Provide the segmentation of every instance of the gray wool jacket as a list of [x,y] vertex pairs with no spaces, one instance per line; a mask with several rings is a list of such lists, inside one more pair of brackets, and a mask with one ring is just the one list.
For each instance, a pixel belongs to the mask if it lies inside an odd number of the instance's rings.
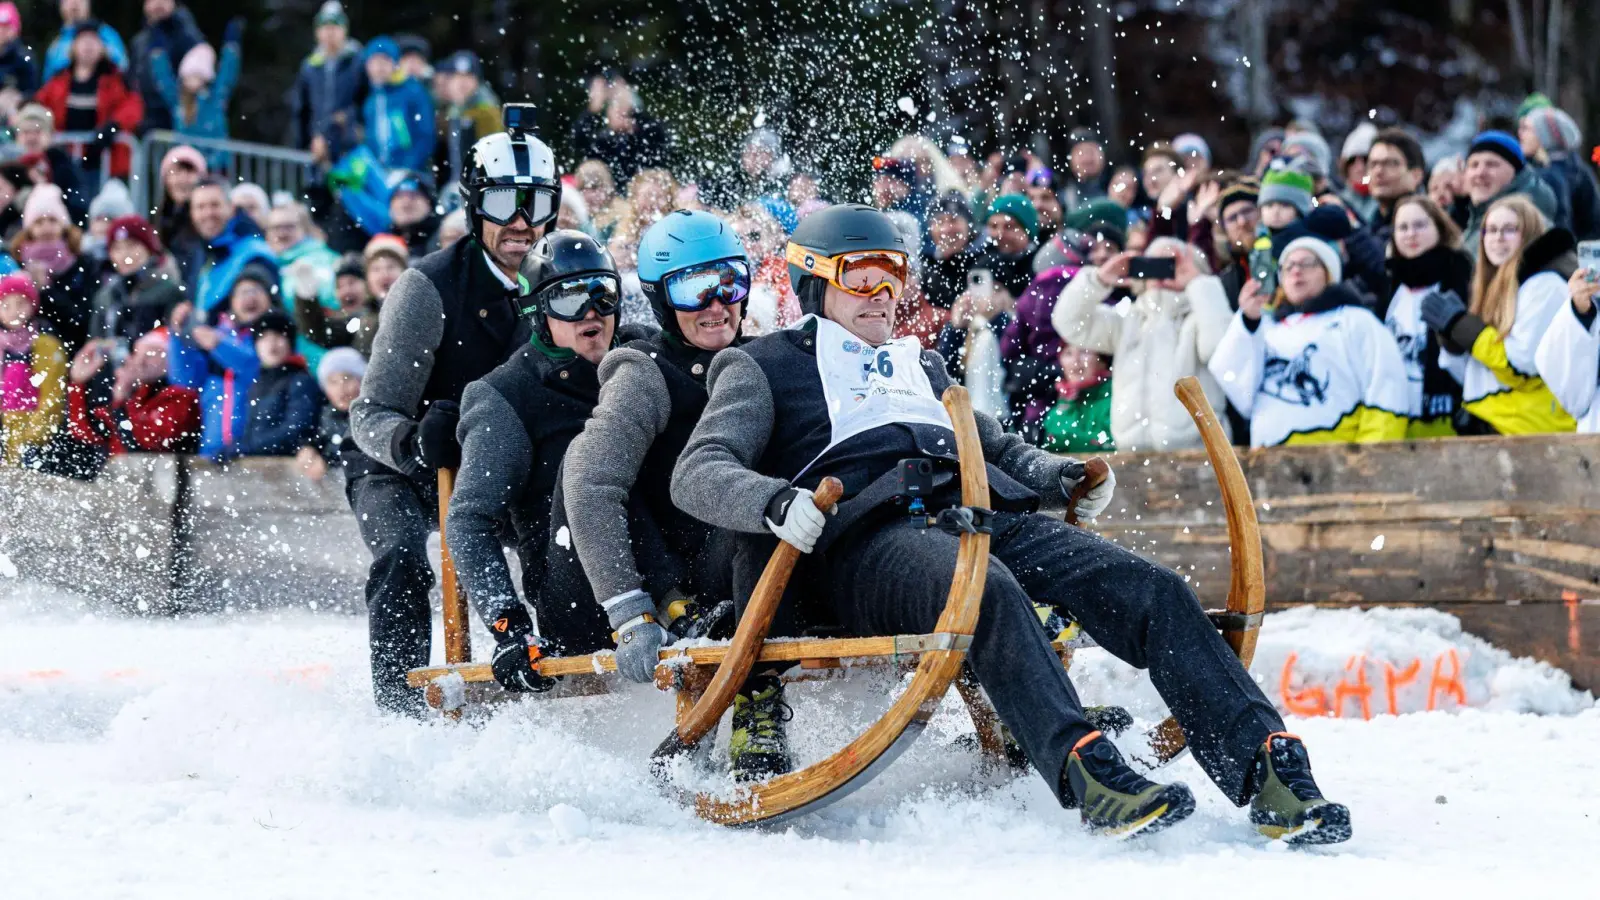
[[585,429],[570,444],[564,464],[562,485],[574,547],[598,599],[612,598],[643,588],[643,578],[636,565],[629,529],[629,498],[637,476],[655,440],[667,429],[672,411],[671,397],[659,366],[642,350],[625,347],[610,350],[599,366],[600,399]]
[[393,447],[395,431],[417,421],[417,412],[433,368],[437,349],[443,340],[445,323],[442,299],[432,282],[419,270],[407,269],[393,285],[380,310],[378,328],[359,397],[350,410],[352,438],[365,454],[400,472],[412,471],[419,461],[397,459]]
[[[717,355],[708,373],[709,402],[675,469],[671,485],[672,499],[678,507],[709,524],[751,534],[768,533],[764,512],[770,499],[791,485],[785,479],[762,474],[754,470],[774,431],[775,417],[772,391],[762,367],[743,349],[731,348]],[[985,460],[1039,495],[1043,504],[1052,509],[1065,507],[1060,478],[1063,468],[1076,462],[1029,445],[1018,435],[1007,433],[995,418],[983,413],[974,413]],[[934,394],[941,394],[952,382],[945,373],[945,362],[936,352],[923,351]]]

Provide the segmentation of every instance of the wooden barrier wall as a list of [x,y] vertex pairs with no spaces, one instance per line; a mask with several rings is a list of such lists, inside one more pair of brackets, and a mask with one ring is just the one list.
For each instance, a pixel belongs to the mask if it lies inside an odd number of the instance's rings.
[[[1459,616],[1467,629],[1517,654],[1536,656],[1565,668],[1582,687],[1600,685],[1600,436],[1566,435],[1247,450],[1241,458],[1257,504],[1264,544],[1269,610],[1293,605],[1434,607]],[[369,558],[336,476],[310,483],[288,459],[247,459],[222,469],[201,461],[141,455],[114,459],[98,482],[82,483],[0,468],[0,548],[26,577],[53,583],[131,611],[309,606],[359,611]],[[1117,499],[1097,527],[1105,535],[1188,576],[1207,606],[1221,607],[1226,593],[1228,546],[1218,490],[1203,451],[1118,455],[1112,459],[1118,478]]]

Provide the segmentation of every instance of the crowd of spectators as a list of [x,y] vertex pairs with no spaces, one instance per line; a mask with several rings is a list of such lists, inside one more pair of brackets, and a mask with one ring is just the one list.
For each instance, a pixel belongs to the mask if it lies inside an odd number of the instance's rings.
[[[1570,408],[1594,397],[1540,378],[1569,359],[1540,345],[1567,308],[1580,331],[1593,332],[1595,271],[1576,264],[1576,241],[1600,238],[1600,187],[1574,119],[1537,94],[1505,121],[1488,121],[1462,153],[1428,161],[1413,131],[1360,124],[1336,145],[1306,121],[1261,131],[1244,160],[1215,161],[1203,136],[1180,133],[1129,156],[1080,127],[1060,168],[1027,152],[981,154],[959,136],[942,144],[913,133],[859,163],[871,182],[866,198],[828,196],[822,175],[770,128],[757,128],[731,153],[725,177],[703,182],[683,176],[669,124],[651,116],[624,75],[605,71],[589,82],[588,106],[555,150],[570,161],[557,225],[591,232],[613,253],[624,278],[623,324],[654,322],[635,269],[642,231],[673,209],[712,208],[732,221],[755,271],[745,328],[759,334],[800,319],[783,254],[788,232],[834,200],[866,199],[893,216],[918,252],[896,327],[942,355],[982,408],[1031,441],[1065,453],[1193,447],[1199,438],[1170,389],[1178,377],[1197,376],[1239,445],[1569,431],[1600,416]],[[290,92],[290,144],[310,152],[319,176],[301,197],[223,179],[230,95],[242,69],[242,19],[229,22],[215,48],[174,0],[144,0],[145,27],[128,41],[93,16],[89,0],[60,0],[61,32],[42,56],[21,45],[16,4],[0,1],[0,115],[9,129],[0,172],[0,348],[4,351],[0,445],[4,463],[89,478],[111,453],[190,452],[221,462],[244,455],[294,455],[311,478],[337,463],[384,299],[400,273],[422,256],[461,240],[467,227],[452,184],[473,141],[502,128],[500,104],[470,50],[435,58],[425,41],[407,35],[354,40],[338,0],[317,10],[313,45]],[[124,135],[154,128],[189,136],[162,157],[157,208],[134,209]]]

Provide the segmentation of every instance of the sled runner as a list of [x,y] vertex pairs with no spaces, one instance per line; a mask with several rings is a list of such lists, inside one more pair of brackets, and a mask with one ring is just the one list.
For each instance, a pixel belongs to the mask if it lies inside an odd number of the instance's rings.
[[[988,564],[989,534],[977,527],[962,532],[947,602],[933,634],[880,637],[765,639],[798,551],[780,542],[729,645],[663,648],[656,672],[656,686],[677,693],[677,727],[656,752],[657,762],[693,748],[715,726],[755,663],[791,663],[785,681],[809,681],[852,666],[900,666],[915,660],[915,676],[885,714],[854,741],[820,762],[722,797],[703,794],[686,799],[707,820],[729,825],[779,822],[820,809],[868,783],[916,740],[953,682],[971,712],[981,748],[993,759],[1005,756],[997,718],[976,684],[959,678],[976,621]],[[1209,614],[1246,668],[1252,660],[1265,605],[1260,536],[1250,492],[1236,458],[1197,381],[1185,377],[1174,389],[1198,425],[1222,491],[1231,549],[1231,577],[1227,608]],[[425,690],[429,705],[446,713],[458,712],[469,699],[511,696],[497,690],[489,664],[462,663],[412,670],[407,683]],[[962,502],[968,510],[985,508],[989,494],[982,452],[966,391],[957,385],[942,398],[955,429],[961,465]],[[544,659],[539,671],[564,681],[545,698],[602,692],[615,665],[612,653]],[[1179,756],[1187,745],[1183,732],[1170,717],[1149,730],[1134,760],[1153,769]],[[825,481],[816,494],[821,507],[830,506],[839,486]],[[465,645],[465,638],[448,635],[452,621],[464,631],[465,620],[458,615],[447,619],[446,647]],[[1079,641],[1055,644],[1066,665]],[[1090,467],[1083,488],[1104,474]]]

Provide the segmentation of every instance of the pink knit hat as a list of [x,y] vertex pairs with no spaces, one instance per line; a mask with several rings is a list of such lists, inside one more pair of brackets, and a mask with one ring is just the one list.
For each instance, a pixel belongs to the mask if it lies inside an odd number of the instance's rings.
[[37,286],[31,276],[24,272],[14,272],[0,278],[0,297],[16,294],[27,297],[34,305],[36,314],[40,298]]
[[29,228],[40,219],[48,217],[57,219],[64,224],[70,223],[71,219],[65,205],[61,188],[54,184],[46,183],[35,186],[30,193],[25,204],[22,219],[24,228]]
[[165,174],[176,164],[186,165],[201,174],[207,174],[208,168],[204,156],[192,146],[181,144],[173,147],[163,156],[160,166],[160,172]]
[[185,54],[179,63],[178,74],[180,79],[195,76],[208,83],[216,78],[217,53],[208,43],[201,43],[196,45]]

